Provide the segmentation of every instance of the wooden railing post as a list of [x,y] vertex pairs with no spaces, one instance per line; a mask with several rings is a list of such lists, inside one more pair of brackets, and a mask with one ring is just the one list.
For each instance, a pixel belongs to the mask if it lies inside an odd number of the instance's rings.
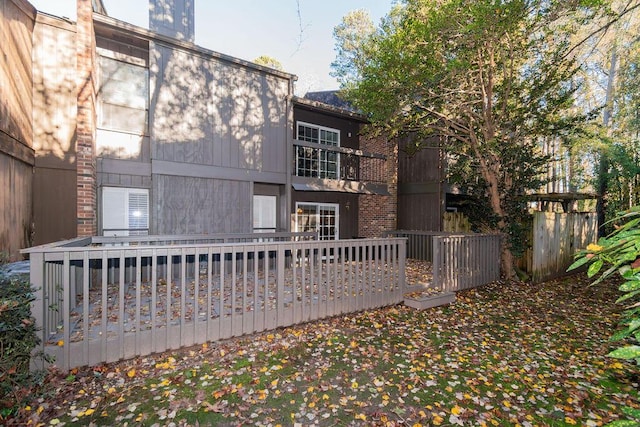
[[406,288],[406,272],[407,242],[407,238],[404,238],[402,241],[397,243],[398,249],[398,256],[399,280],[400,298],[404,295]]
[[[45,302],[44,266],[44,254],[40,252],[30,254],[30,282],[33,289],[34,299],[31,303],[31,313],[34,319],[37,333],[40,339],[40,344],[32,352],[33,355],[44,352],[47,335],[48,327],[44,322],[47,317],[45,312],[47,304]],[[44,369],[44,361],[36,357],[31,357],[31,370]]]

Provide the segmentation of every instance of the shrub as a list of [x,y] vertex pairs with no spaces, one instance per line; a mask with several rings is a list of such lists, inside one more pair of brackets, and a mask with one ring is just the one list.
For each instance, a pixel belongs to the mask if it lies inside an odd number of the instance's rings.
[[1,419],[15,412],[18,408],[20,402],[29,392],[33,377],[30,371],[30,363],[32,352],[39,341],[34,320],[31,315],[30,303],[34,298],[28,278],[4,277],[0,274],[0,411]]
[[[611,337],[611,341],[622,341],[623,345],[608,354],[609,357],[627,360],[640,364],[640,206],[636,206],[627,211],[621,213],[612,221],[615,231],[605,238],[601,238],[597,243],[588,245],[586,249],[576,254],[576,261],[570,266],[569,270],[588,265],[587,274],[590,278],[598,276],[593,285],[616,273],[620,275],[624,281],[618,289],[624,294],[616,302],[625,303],[626,308],[620,321],[621,328]],[[636,419],[640,419],[640,410],[624,407],[620,409],[627,415]],[[630,421],[616,421],[609,426],[640,426],[640,422]],[[602,268],[607,268],[601,273]]]

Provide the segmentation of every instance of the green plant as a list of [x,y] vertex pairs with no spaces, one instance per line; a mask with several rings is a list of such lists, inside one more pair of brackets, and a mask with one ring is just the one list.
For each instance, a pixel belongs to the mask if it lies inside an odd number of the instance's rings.
[[30,363],[33,350],[39,341],[36,332],[36,325],[31,315],[30,304],[34,299],[29,280],[24,278],[18,278],[0,277],[0,419],[12,414],[18,409],[19,403],[28,394],[34,377],[30,371]]
[[[625,280],[618,289],[624,294],[615,301],[626,304],[626,308],[620,321],[621,329],[611,336],[611,341],[623,341],[623,345],[612,351],[606,356],[640,363],[640,205],[619,214],[612,222],[615,229],[608,237],[599,239],[597,243],[588,245],[586,249],[576,254],[576,261],[568,268],[571,270],[588,265],[587,274],[589,278],[599,275],[592,284],[598,283],[617,272]],[[613,422],[608,426],[640,426],[640,411],[632,408],[621,408],[624,414],[639,421],[626,420]],[[602,268],[606,269],[601,273]]]

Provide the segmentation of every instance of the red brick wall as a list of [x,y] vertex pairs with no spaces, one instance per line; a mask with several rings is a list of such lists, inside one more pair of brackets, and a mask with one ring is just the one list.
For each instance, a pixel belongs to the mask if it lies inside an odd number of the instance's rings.
[[96,105],[96,88],[95,75],[96,53],[91,0],[77,0],[77,39],[76,43],[78,82],[77,125],[76,132],[77,138],[76,147],[77,181],[77,236],[84,236],[95,235],[97,231],[96,210],[96,200],[97,196],[96,179],[95,141]]
[[[366,194],[360,195],[359,204],[359,237],[380,237],[384,231],[396,230],[397,224],[397,162],[398,156],[397,145],[394,140],[389,140],[383,136],[374,137],[364,136],[361,137],[360,146],[361,150],[369,152],[385,154],[387,156],[386,165],[387,185],[390,195],[386,196],[380,195],[370,195]],[[366,171],[360,173],[366,176]]]

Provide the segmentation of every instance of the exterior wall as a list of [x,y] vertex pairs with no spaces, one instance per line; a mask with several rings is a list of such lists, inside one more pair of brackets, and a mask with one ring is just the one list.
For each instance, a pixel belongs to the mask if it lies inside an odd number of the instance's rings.
[[440,231],[442,227],[442,217],[444,210],[444,204],[441,160],[437,140],[431,141],[426,146],[412,155],[407,154],[405,148],[408,139],[399,140],[398,161],[398,229],[405,230]]
[[162,161],[174,163],[174,167],[183,166],[186,173],[195,164],[224,168],[219,171],[233,173],[230,169],[249,171],[253,181],[276,182],[285,182],[288,164],[285,157],[289,129],[287,121],[287,98],[289,94],[289,79],[280,77],[212,57],[154,42],[151,47],[151,76],[150,131],[152,142],[151,161]]
[[350,239],[358,236],[358,229],[359,195],[350,193],[330,192],[298,191],[293,190],[292,193],[291,213],[292,231],[295,231],[295,211],[297,202],[324,203],[339,204],[339,239]]
[[[352,193],[335,191],[297,191],[293,190],[291,208],[291,228],[295,231],[295,211],[297,202],[339,204],[339,239],[350,239],[359,236],[359,205],[360,195]],[[367,150],[360,146],[360,130],[362,123],[362,119],[335,112],[326,111],[320,107],[313,105],[307,105],[303,103],[296,103],[294,107],[294,121],[292,131],[293,138],[297,140],[297,123],[302,122],[339,130],[340,134],[340,147]]]
[[77,93],[75,39],[76,41],[76,26],[66,21],[38,14],[34,32],[33,71],[33,86],[34,146],[36,153],[33,194],[35,233],[35,238],[33,244],[37,245],[77,237],[76,139]]
[[366,194],[360,195],[359,202],[359,230],[358,235],[362,237],[381,237],[383,232],[397,229],[397,189],[398,179],[397,175],[398,159],[398,149],[397,144],[393,141],[389,141],[383,137],[362,137],[360,144],[361,149],[366,151],[385,154],[387,157],[386,166],[388,195],[374,195]]
[[96,146],[95,142],[96,132],[96,52],[95,35],[93,21],[93,6],[91,0],[77,0],[77,28],[76,45],[78,86],[77,123],[76,129],[77,207],[77,230],[78,236],[88,236],[95,235],[97,231],[97,195]]
[[149,21],[151,31],[174,38],[191,42],[195,41],[195,14],[194,7],[195,0],[151,0],[149,3]]
[[251,183],[247,182],[179,176],[154,175],[153,182],[151,220],[151,229],[157,234],[205,234],[228,233],[250,233],[252,229],[251,203],[252,205]]
[[347,148],[360,149],[359,135],[362,122],[359,120],[346,118],[328,114],[324,112],[304,106],[296,105],[294,109],[294,119],[293,136],[295,140],[297,136],[297,122],[299,121],[340,130],[340,146]]
[[33,148],[32,113],[33,99],[31,91],[32,83],[32,36],[36,11],[30,4],[22,0],[0,0],[0,194],[0,255],[6,253],[12,261],[20,258],[18,250],[30,246],[32,239],[32,204],[31,199],[33,180],[34,153]]

